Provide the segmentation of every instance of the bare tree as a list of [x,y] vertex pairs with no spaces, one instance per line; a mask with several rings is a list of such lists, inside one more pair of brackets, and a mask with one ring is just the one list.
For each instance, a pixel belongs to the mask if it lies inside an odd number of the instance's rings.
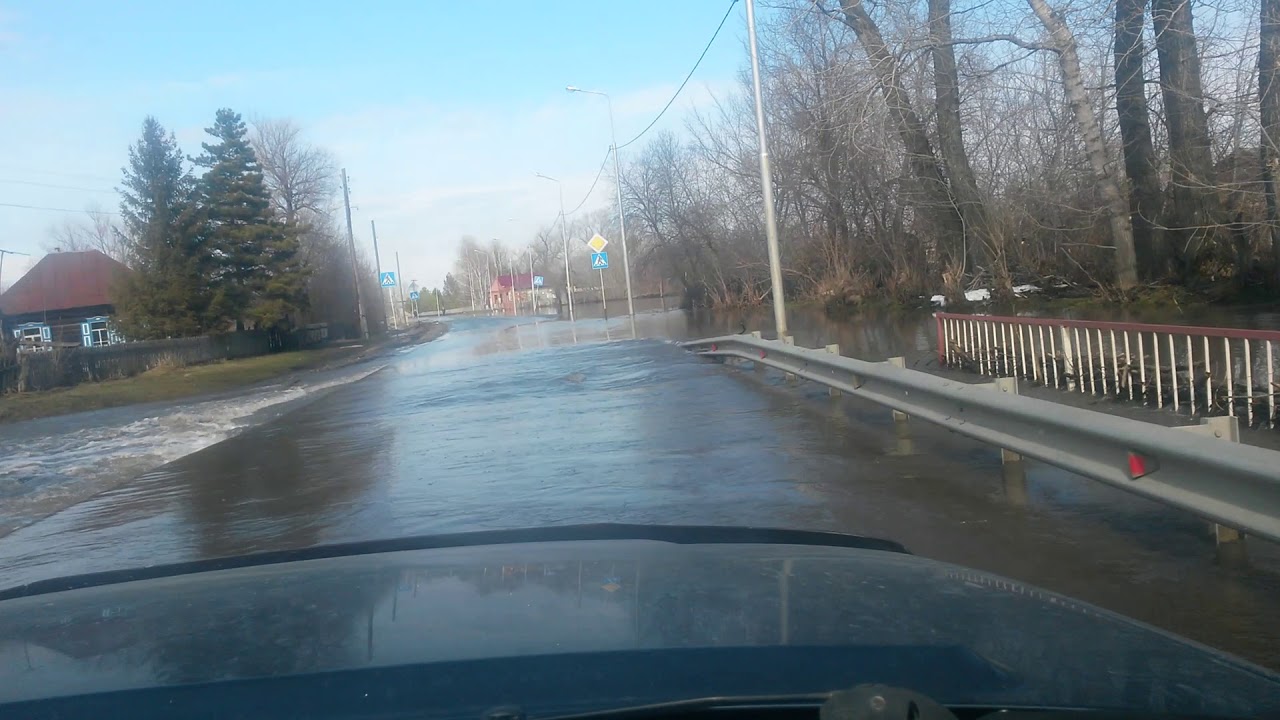
[[854,31],[869,60],[880,91],[883,95],[896,130],[906,150],[906,157],[919,194],[918,205],[940,237],[939,242],[949,249],[954,261],[957,251],[956,244],[964,239],[964,225],[933,149],[925,124],[911,99],[911,94],[904,84],[905,73],[896,55],[891,51],[878,26],[860,0],[842,0],[840,14],[825,9],[820,0],[813,1],[826,14],[837,17]]
[[971,168],[964,142],[961,113],[960,91],[952,33],[950,0],[928,0],[928,23],[934,72],[935,98],[939,144],[965,233],[966,250],[977,270],[988,263],[988,249],[1001,260],[997,265],[990,268],[997,282],[997,290],[1008,291],[1010,284],[1001,249],[1003,243],[998,241]]
[[1103,197],[1115,251],[1115,281],[1122,289],[1137,285],[1136,261],[1132,228],[1128,204],[1121,190],[1121,184],[1112,170],[1107,147],[1083,82],[1075,38],[1064,19],[1043,0],[1027,0],[1033,11],[1048,32],[1056,50],[1066,96],[1075,116],[1090,164]]
[[327,212],[333,203],[336,195],[336,164],[328,151],[306,142],[299,127],[289,119],[262,119],[254,121],[250,140],[279,216],[286,222],[292,224],[304,219],[305,214],[321,214]]
[[1147,0],[1117,0],[1115,8],[1115,72],[1117,116],[1123,143],[1124,164],[1130,185],[1130,204],[1136,256],[1141,274],[1145,279],[1159,279],[1168,272],[1168,261],[1164,245],[1156,227],[1162,208],[1162,198],[1155,150],[1152,139],[1150,117],[1146,95],[1145,54],[1143,38]]
[[85,218],[79,221],[67,220],[49,229],[48,238],[42,248],[47,252],[71,252],[91,250],[98,250],[122,263],[129,264],[129,243],[112,221],[110,214],[95,206],[85,209]]
[[1280,287],[1280,209],[1278,205],[1276,184],[1280,169],[1280,0],[1261,0],[1260,25],[1259,77],[1258,86],[1261,120],[1260,157],[1266,204],[1267,235],[1271,252],[1273,282]]
[[1222,225],[1221,203],[1218,198],[1202,83],[1200,60],[1189,0],[1153,0],[1152,14],[1156,40],[1165,122],[1168,133],[1170,179],[1170,212],[1166,213],[1171,234],[1178,240],[1175,246],[1184,276],[1195,272],[1203,248],[1215,241],[1216,232]]

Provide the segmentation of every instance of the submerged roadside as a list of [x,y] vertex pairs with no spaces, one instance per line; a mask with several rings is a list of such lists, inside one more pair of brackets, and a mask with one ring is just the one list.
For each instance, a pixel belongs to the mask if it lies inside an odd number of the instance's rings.
[[273,378],[219,392],[190,395],[182,399],[134,403],[77,413],[52,415],[6,424],[0,436],[0,537],[128,482],[153,469],[269,421],[326,395],[330,391],[370,376],[385,367],[389,354],[434,340],[448,330],[445,324],[424,325],[371,345],[351,348],[347,353],[329,358],[326,365],[282,373]]

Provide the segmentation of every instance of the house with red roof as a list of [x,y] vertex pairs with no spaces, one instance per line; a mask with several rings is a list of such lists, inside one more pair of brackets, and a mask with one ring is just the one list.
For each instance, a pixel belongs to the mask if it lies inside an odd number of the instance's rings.
[[131,272],[126,266],[97,250],[76,252],[56,252],[48,254],[0,296],[0,332],[6,340],[16,340],[23,349],[44,350],[56,347],[110,345],[124,340],[110,328],[110,319],[114,311],[109,289],[121,276]]
[[532,273],[524,273],[512,275],[499,275],[493,281],[489,290],[489,307],[505,314],[515,314],[515,308],[536,310],[543,283],[543,277]]

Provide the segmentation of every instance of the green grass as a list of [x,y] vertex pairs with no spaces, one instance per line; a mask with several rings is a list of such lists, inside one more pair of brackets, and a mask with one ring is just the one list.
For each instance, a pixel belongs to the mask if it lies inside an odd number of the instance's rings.
[[134,377],[97,383],[87,383],[65,389],[0,396],[0,423],[9,422],[140,403],[173,400],[230,390],[269,380],[294,372],[318,368],[354,357],[366,347],[352,346],[288,352],[179,368],[158,368]]

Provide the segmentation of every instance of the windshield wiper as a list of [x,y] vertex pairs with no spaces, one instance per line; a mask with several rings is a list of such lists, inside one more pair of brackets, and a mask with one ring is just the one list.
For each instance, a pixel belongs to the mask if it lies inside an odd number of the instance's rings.
[[[916,691],[877,684],[863,684],[850,689],[831,693],[747,696],[714,696],[548,717],[536,720],[586,720],[653,717],[712,710],[807,709],[819,708],[820,720],[958,720],[952,712],[932,699]],[[507,708],[487,713],[484,720],[526,720],[517,708]]]
[[[863,684],[848,690],[815,694],[740,696],[713,696],[576,713],[529,718],[517,707],[498,708],[484,715],[484,720],[615,720],[636,718],[686,716],[699,713],[732,710],[818,710],[819,720],[958,720],[957,714],[927,696],[913,690],[876,684]],[[1110,709],[1021,706],[964,706],[954,708],[965,718],[1012,720],[1085,720],[1089,718],[1105,718],[1109,720],[1223,720],[1209,716],[1192,716]]]
[[[601,718],[617,719],[662,716],[693,711],[743,709],[747,708],[804,709],[821,707],[832,696],[830,692],[817,694],[712,696],[649,704],[589,711],[580,713],[536,717],[529,720],[589,720]],[[485,714],[485,720],[524,720],[524,715],[514,708],[500,708]]]

